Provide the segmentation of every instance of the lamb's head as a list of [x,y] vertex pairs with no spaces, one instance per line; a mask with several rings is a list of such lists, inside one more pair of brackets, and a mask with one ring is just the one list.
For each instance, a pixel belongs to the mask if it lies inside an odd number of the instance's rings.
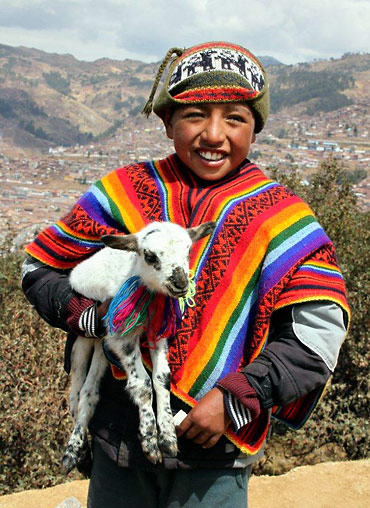
[[168,222],[152,222],[136,234],[124,235],[104,235],[101,239],[103,243],[112,248],[135,252],[138,256],[137,265],[139,274],[144,283],[150,290],[164,293],[176,298],[185,297],[189,284],[189,254],[193,243],[202,238],[212,233],[216,226],[216,222],[208,222],[196,227],[185,229],[176,224]]

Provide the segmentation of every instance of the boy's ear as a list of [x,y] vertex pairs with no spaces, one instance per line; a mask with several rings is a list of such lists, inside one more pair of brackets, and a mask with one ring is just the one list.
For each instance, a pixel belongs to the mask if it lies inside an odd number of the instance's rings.
[[169,139],[173,139],[173,129],[171,120],[172,114],[169,110],[167,110],[163,118],[164,126],[165,124],[166,134]]

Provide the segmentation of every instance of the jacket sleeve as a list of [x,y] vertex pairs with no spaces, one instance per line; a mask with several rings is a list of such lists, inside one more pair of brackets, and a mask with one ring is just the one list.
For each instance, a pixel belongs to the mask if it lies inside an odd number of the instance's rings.
[[275,312],[272,321],[268,344],[263,352],[241,372],[228,375],[218,383],[225,391],[225,404],[237,430],[258,416],[261,408],[270,408],[275,405],[284,406],[321,386],[325,385],[335,367],[340,347],[346,333],[343,312],[338,305],[328,302],[311,302],[292,306]]
[[325,385],[335,367],[341,344],[346,334],[343,312],[339,306],[330,302],[310,302],[296,305],[277,311],[273,317],[269,342],[264,351],[249,365],[244,370],[244,374],[249,382],[256,390],[260,399],[262,407],[269,408],[275,405],[284,406],[318,388]]
[[54,327],[60,328],[65,331],[72,331],[79,335],[84,335],[88,337],[101,337],[104,333],[104,326],[98,321],[97,314],[97,305],[98,303],[81,295],[73,290],[69,282],[69,272],[54,269],[29,256],[25,261],[22,268],[22,288],[26,296],[29,301],[39,314],[47,323]]

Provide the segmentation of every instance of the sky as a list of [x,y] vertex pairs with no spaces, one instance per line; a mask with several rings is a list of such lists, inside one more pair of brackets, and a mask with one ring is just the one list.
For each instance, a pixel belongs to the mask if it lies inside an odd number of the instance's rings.
[[319,59],[337,58],[347,52],[370,52],[370,0],[249,0],[0,0],[0,43],[12,46],[23,46],[36,48],[50,53],[71,54],[79,60],[91,61],[104,57],[119,60],[128,58],[149,62],[160,61],[171,46],[187,47],[206,41],[223,40],[240,44],[259,56],[272,56],[286,64],[291,64]]

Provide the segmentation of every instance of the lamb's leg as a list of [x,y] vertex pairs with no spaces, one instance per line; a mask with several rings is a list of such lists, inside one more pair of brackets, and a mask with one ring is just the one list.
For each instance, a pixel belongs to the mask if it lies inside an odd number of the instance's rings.
[[71,357],[71,385],[69,399],[69,407],[70,413],[74,421],[76,421],[78,410],[78,405],[80,396],[80,392],[86,378],[89,364],[94,346],[94,340],[101,340],[99,339],[88,339],[84,337],[78,337],[73,346]]
[[170,404],[170,371],[167,359],[168,348],[166,339],[160,339],[157,343],[155,348],[150,350],[151,357],[153,365],[153,375],[152,373],[153,384],[156,394],[158,434],[158,443],[161,451],[171,457],[176,457],[178,451],[175,427]]
[[80,392],[78,408],[74,430],[68,443],[62,462],[67,472],[71,471],[83,458],[88,444],[87,436],[89,423],[99,400],[99,394],[100,382],[103,376],[107,366],[107,362],[102,349],[100,341],[94,341],[94,351],[88,374]]
[[127,381],[126,388],[133,402],[137,405],[139,412],[139,428],[142,450],[149,461],[155,464],[162,461],[162,455],[158,447],[157,438],[157,428],[155,416],[152,405],[152,387],[151,380],[143,365],[141,357],[139,336],[127,334],[124,339],[120,338],[118,340],[113,336],[106,339],[106,344],[118,357],[124,368],[127,375]]

